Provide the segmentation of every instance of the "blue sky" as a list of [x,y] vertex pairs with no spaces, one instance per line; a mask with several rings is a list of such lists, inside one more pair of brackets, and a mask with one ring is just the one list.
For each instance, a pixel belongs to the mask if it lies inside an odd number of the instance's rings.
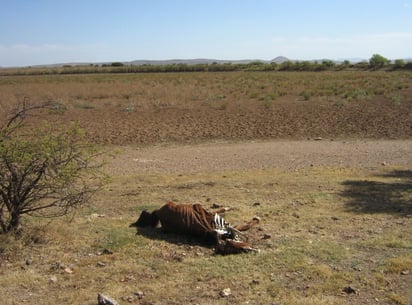
[[391,59],[412,58],[412,0],[274,0],[111,0],[0,0],[0,66],[21,66],[70,62],[97,62],[126,61],[138,59],[179,59],[202,58],[225,59],[260,59],[269,60],[280,55],[299,60],[317,59],[370,58],[375,52]]

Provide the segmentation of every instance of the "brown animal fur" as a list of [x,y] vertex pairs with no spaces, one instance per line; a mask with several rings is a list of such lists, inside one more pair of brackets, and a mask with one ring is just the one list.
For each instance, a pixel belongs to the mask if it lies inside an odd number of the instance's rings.
[[[182,234],[188,234],[200,237],[205,241],[211,241],[216,244],[216,249],[218,253],[233,253],[246,252],[255,250],[246,241],[237,241],[220,236],[214,229],[213,223],[216,212],[222,212],[228,209],[222,209],[212,212],[207,211],[199,204],[177,204],[170,202],[151,213],[143,211],[137,221],[129,226],[142,227],[148,226],[155,227],[160,223],[164,232]],[[244,225],[236,226],[234,228],[239,231],[244,231],[259,223],[259,218],[254,218],[253,220]]]

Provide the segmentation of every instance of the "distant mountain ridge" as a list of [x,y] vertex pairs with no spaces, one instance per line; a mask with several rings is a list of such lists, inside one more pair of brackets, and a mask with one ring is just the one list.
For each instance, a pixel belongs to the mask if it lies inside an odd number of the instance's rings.
[[271,60],[251,59],[230,60],[210,59],[206,58],[186,59],[179,59],[157,60],[142,60],[124,61],[102,62],[81,62],[61,63],[41,65],[34,65],[31,67],[61,67],[70,65],[71,66],[101,65],[109,65],[114,62],[118,62],[127,65],[133,65],[137,66],[144,65],[173,65],[184,64],[188,65],[207,64],[248,64],[254,62],[272,63],[273,62],[279,64],[289,61],[288,57],[279,56]]
[[[70,66],[106,65],[110,65],[113,63],[120,63],[124,65],[132,65],[136,66],[147,65],[159,66],[164,65],[177,65],[182,64],[189,65],[208,64],[206,65],[219,64],[249,64],[255,62],[260,62],[268,64],[272,63],[281,64],[285,62],[304,62],[304,61],[321,63],[323,61],[331,61],[339,64],[347,60],[352,63],[367,62],[367,59],[359,58],[341,58],[333,60],[324,58],[322,59],[302,60],[298,59],[290,59],[284,56],[277,56],[271,60],[253,59],[227,60],[202,58],[188,59],[178,59],[156,60],[148,60],[140,59],[142,60],[122,61],[98,62],[73,62],[50,64],[32,65],[28,67],[47,68]],[[412,59],[408,58],[403,60],[407,61],[411,61]]]
[[127,62],[123,62],[123,64],[134,65],[162,65],[185,64],[192,65],[201,64],[226,64],[230,63],[239,64],[246,64],[257,60],[244,59],[246,60],[227,60],[209,59],[205,59],[199,58],[197,59],[181,59],[159,60],[136,60]]

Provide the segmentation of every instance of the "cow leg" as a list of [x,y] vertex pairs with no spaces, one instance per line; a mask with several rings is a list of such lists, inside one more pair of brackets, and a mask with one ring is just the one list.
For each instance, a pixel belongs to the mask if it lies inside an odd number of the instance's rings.
[[226,255],[224,254],[235,254],[240,253],[255,252],[259,252],[259,249],[251,247],[248,242],[242,241],[238,241],[231,239],[218,239],[216,245],[215,253]]
[[260,222],[260,218],[258,217],[254,217],[252,220],[247,223],[243,225],[239,225],[234,227],[236,230],[241,231],[246,231]]

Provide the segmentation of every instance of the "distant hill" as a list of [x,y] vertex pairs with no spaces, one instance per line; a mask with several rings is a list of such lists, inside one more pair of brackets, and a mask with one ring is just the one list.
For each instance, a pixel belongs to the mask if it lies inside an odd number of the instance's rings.
[[273,62],[277,64],[281,64],[285,62],[289,61],[289,59],[283,56],[279,56],[275,58],[270,61]]
[[253,59],[231,60],[207,59],[183,59],[161,60],[138,60],[127,62],[123,62],[124,64],[131,65],[145,65],[143,64],[152,65],[161,65],[184,64],[190,65],[203,64],[225,64],[229,63],[236,64],[248,64],[254,62],[273,63],[281,64],[290,60],[286,57],[282,56],[279,56],[269,61],[258,59]]
[[[199,59],[181,59],[159,60],[139,60],[127,61],[119,62],[125,65],[133,65],[137,66],[146,65],[155,65],[153,66],[162,65],[173,65],[184,64],[188,65],[207,64],[244,64],[248,64],[254,62],[258,62],[269,63],[274,62],[279,64],[289,60],[285,57],[279,56],[270,61],[258,59],[251,59],[231,60],[209,59],[197,58]],[[113,62],[97,62],[93,63],[80,62],[76,63],[61,63],[45,65],[35,65],[31,67],[43,67],[50,68],[54,67],[73,66],[101,65],[111,65]]]
[[185,64],[189,65],[204,64],[225,64],[229,63],[236,64],[247,64],[256,61],[260,61],[265,62],[267,61],[257,59],[231,60],[206,59],[173,59],[169,60],[136,60],[128,62],[122,62],[126,65],[162,65]]
[[[324,58],[324,59],[301,60],[299,59],[290,59],[284,56],[277,56],[271,60],[251,59],[232,60],[210,59],[206,58],[188,59],[179,59],[157,60],[143,60],[123,61],[101,62],[81,62],[63,63],[40,65],[36,65],[30,66],[36,68],[57,68],[67,66],[95,66],[110,65],[113,63],[120,63],[127,66],[133,65],[134,66],[150,65],[157,66],[177,65],[182,64],[189,65],[208,64],[206,65],[219,64],[249,64],[255,62],[260,62],[268,64],[272,63],[281,64],[289,61],[292,62],[296,62],[307,61],[320,63],[324,61],[331,61],[339,64],[347,60],[352,63],[356,63],[364,61],[367,62],[367,59],[357,58],[341,58],[333,60]],[[404,62],[410,62],[412,58],[406,58]]]

